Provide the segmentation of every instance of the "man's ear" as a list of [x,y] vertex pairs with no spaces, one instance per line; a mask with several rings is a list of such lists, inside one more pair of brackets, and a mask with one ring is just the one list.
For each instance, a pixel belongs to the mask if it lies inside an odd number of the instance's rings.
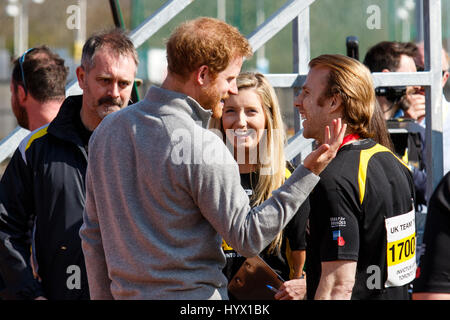
[[206,84],[209,80],[209,67],[205,65],[201,65],[197,70],[196,75],[196,80],[198,84],[202,86]]
[[77,80],[78,78],[79,87],[82,89],[84,89],[85,83],[86,72],[85,70],[82,66],[78,66],[76,70]]
[[338,94],[334,94],[332,98],[331,97],[330,107],[332,112],[334,112],[338,110],[341,107],[342,103],[342,97]]
[[26,92],[25,91],[24,87],[21,85],[17,84],[16,88],[17,92],[18,93],[16,93],[19,100],[19,103],[22,104],[26,101],[28,96]]
[[442,87],[444,87],[449,77],[449,72],[447,71],[445,71],[443,76],[442,79]]

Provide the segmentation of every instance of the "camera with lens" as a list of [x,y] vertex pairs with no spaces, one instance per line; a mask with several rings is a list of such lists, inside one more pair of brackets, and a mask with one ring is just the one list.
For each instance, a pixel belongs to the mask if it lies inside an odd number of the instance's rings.
[[[404,110],[406,110],[410,107],[406,100],[407,88],[406,86],[393,86],[391,87],[377,87],[375,90],[375,94],[378,96],[384,96],[389,101],[395,105]],[[359,42],[358,37],[354,36],[348,36],[346,39],[347,56],[355,59],[359,61]]]
[[406,95],[407,90],[406,86],[394,86],[390,87],[378,87],[374,90],[377,96],[382,96],[386,97],[386,99],[394,103],[398,102],[402,97]]
[[375,90],[376,95],[379,96],[383,96],[394,105],[398,106],[401,109],[405,111],[409,109],[410,105],[407,100],[407,87],[405,86],[393,86],[391,87],[377,87]]

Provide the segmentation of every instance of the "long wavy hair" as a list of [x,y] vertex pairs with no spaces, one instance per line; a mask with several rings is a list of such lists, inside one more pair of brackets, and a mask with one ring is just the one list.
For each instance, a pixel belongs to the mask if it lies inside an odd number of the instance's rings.
[[[254,90],[260,98],[266,120],[265,133],[258,144],[264,143],[265,146],[258,145],[259,152],[256,165],[259,176],[254,193],[251,198],[252,202],[257,206],[269,198],[274,190],[278,189],[284,182],[286,178],[286,164],[284,154],[284,146],[286,141],[285,134],[285,130],[277,97],[274,89],[262,74],[253,72],[243,72],[237,78],[237,86],[238,90],[249,89]],[[211,118],[209,125],[210,129],[220,130],[225,144],[226,138],[225,131],[222,124],[222,119],[217,119]],[[283,237],[282,230],[269,246],[269,253],[280,250]]]
[[309,63],[310,68],[325,68],[329,69],[328,80],[321,99],[329,98],[335,95],[339,95],[342,99],[343,111],[342,110],[343,119],[347,124],[348,131],[359,134],[361,138],[371,138],[373,135],[370,131],[369,125],[374,112],[376,97],[371,74],[368,68],[357,60],[352,58],[337,54],[331,55],[325,54],[312,59]]

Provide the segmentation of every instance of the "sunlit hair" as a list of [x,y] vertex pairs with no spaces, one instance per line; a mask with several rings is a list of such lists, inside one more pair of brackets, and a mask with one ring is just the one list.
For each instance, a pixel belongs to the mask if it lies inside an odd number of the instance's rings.
[[133,57],[136,67],[136,72],[139,62],[138,55],[133,43],[124,30],[117,28],[101,31],[90,36],[83,46],[81,62],[82,67],[87,71],[88,71],[95,67],[95,54],[102,48],[107,48],[109,52],[117,55]]
[[225,69],[234,58],[241,57],[250,57],[252,54],[252,50],[246,38],[240,33],[238,29],[218,19],[206,17],[201,17],[186,22],[177,27],[168,40],[166,44],[168,67],[169,72],[179,75],[186,79],[191,72],[203,65],[208,66],[213,77]]
[[[266,120],[265,134],[259,142],[267,145],[258,146],[258,150],[262,150],[263,154],[259,154],[257,158],[257,169],[260,175],[251,199],[255,205],[259,205],[270,197],[273,191],[279,188],[285,181],[286,164],[284,155],[285,135],[285,130],[277,97],[273,88],[262,74],[258,73],[245,72],[240,74],[237,78],[237,87],[239,91],[244,90],[254,90],[260,98]],[[211,119],[208,127],[220,130],[225,143],[226,137],[222,123],[222,119]],[[280,250],[283,236],[281,231],[271,244],[269,248],[269,253]]]
[[48,47],[43,45],[30,50],[23,56],[22,71],[20,67],[20,58],[15,59],[12,74],[12,81],[14,88],[14,92],[17,92],[17,86],[20,85],[25,88],[24,80],[26,84],[26,90],[38,101],[42,103],[53,100],[65,99],[65,87],[69,68],[65,65],[65,61]]
[[392,140],[389,133],[383,111],[382,111],[378,101],[376,101],[373,115],[369,126],[369,130],[372,135],[373,133],[372,139],[376,142],[388,148],[393,152],[395,151]]
[[371,72],[382,72],[385,68],[394,73],[399,68],[402,56],[405,55],[410,57],[415,58],[418,53],[418,47],[414,43],[410,42],[382,41],[373,46],[369,48],[364,59],[363,64],[367,66]]
[[359,134],[361,138],[368,138],[372,137],[369,127],[374,110],[376,98],[372,77],[368,68],[358,61],[343,55],[334,54],[336,55],[322,55],[311,60],[309,64],[310,68],[325,68],[329,70],[328,77],[328,81],[322,95],[322,100],[338,95],[341,97],[343,106],[342,114],[345,121],[350,132]]

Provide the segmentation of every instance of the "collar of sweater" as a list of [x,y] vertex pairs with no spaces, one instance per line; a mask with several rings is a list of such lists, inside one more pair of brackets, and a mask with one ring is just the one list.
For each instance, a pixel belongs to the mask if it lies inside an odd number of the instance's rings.
[[189,96],[179,92],[169,90],[154,86],[152,86],[148,91],[145,97],[145,99],[152,101],[158,100],[171,106],[176,107],[178,111],[185,112],[196,122],[201,122],[203,128],[207,128],[207,126],[212,114],[212,111],[204,109],[196,100]]

